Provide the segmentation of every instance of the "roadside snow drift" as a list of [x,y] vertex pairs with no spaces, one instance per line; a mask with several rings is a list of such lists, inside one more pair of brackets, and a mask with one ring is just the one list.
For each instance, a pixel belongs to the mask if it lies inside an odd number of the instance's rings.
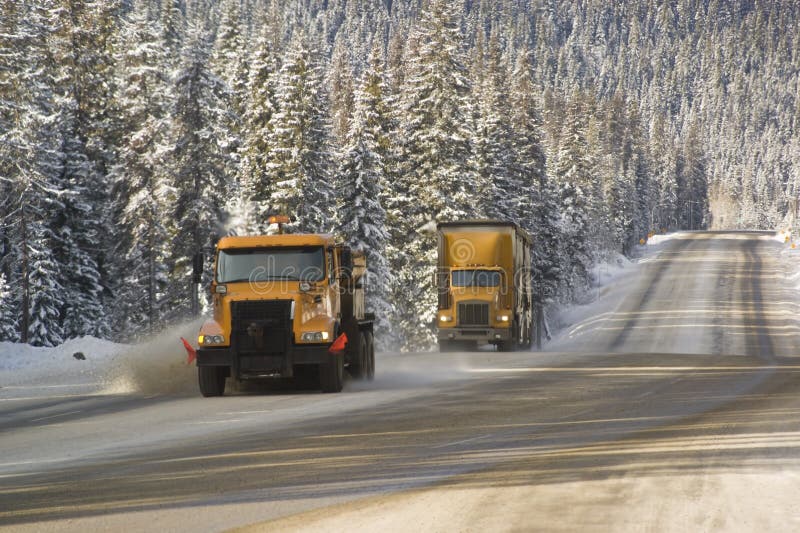
[[194,364],[187,364],[187,354],[180,340],[182,336],[191,342],[195,339],[199,326],[199,321],[192,322],[171,327],[150,341],[132,345],[120,344],[91,337],[70,340],[56,347],[48,348],[5,342],[0,343],[0,389],[22,384],[34,386],[41,386],[57,384],[90,387],[101,393],[137,393],[149,394],[191,392],[196,391],[197,371]]

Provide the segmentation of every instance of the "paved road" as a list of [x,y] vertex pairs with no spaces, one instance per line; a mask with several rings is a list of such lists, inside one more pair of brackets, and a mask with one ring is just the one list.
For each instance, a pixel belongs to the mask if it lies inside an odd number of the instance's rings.
[[254,524],[253,530],[531,530],[574,531],[799,530],[800,524],[800,375],[798,305],[778,244],[765,235],[748,233],[693,233],[671,240],[602,296],[606,309],[571,325],[549,353],[498,353],[384,355],[378,359],[380,378],[372,384],[350,383],[344,395],[254,390],[208,400],[191,395],[117,395],[18,390],[0,399],[0,524],[15,530],[217,530]]

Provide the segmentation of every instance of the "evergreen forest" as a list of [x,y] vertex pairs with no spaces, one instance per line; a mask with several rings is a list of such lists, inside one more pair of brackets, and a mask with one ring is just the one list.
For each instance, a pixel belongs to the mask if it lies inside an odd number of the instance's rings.
[[651,232],[716,228],[776,229],[793,216],[800,187],[800,5],[794,0],[53,0],[0,0],[0,340],[50,346],[85,335],[133,343],[191,315],[192,254],[203,249],[208,260],[203,286],[210,282],[210,252],[220,236],[265,232],[269,214],[291,214],[293,232],[335,232],[368,255],[368,304],[378,317],[377,336],[384,349],[424,350],[433,345],[435,221],[492,218],[514,221],[533,235],[535,294],[547,309],[579,300],[596,283],[594,266],[622,254],[630,256]]

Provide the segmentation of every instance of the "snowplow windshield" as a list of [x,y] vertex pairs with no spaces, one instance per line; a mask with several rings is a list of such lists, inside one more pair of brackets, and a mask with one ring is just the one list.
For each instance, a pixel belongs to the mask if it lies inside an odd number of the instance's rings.
[[452,286],[457,287],[496,287],[500,286],[501,280],[501,275],[499,271],[485,270],[454,270],[452,273]]
[[306,281],[316,282],[324,280],[325,272],[323,247],[318,247],[286,248],[230,249],[220,250],[217,262],[217,283],[250,282],[260,282],[273,280]]

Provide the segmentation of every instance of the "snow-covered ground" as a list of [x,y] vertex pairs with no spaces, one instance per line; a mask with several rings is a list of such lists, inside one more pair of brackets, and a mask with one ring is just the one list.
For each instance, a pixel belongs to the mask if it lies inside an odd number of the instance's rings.
[[66,393],[74,392],[106,394],[117,394],[137,392],[146,394],[188,391],[196,389],[196,372],[193,365],[187,364],[187,355],[179,337],[184,337],[191,341],[196,338],[200,321],[194,321],[169,328],[150,341],[132,345],[120,344],[91,337],[72,339],[57,347],[33,347],[25,344],[0,342],[0,389],[7,393],[16,389],[24,390],[30,395],[32,385],[44,389],[59,387]]

